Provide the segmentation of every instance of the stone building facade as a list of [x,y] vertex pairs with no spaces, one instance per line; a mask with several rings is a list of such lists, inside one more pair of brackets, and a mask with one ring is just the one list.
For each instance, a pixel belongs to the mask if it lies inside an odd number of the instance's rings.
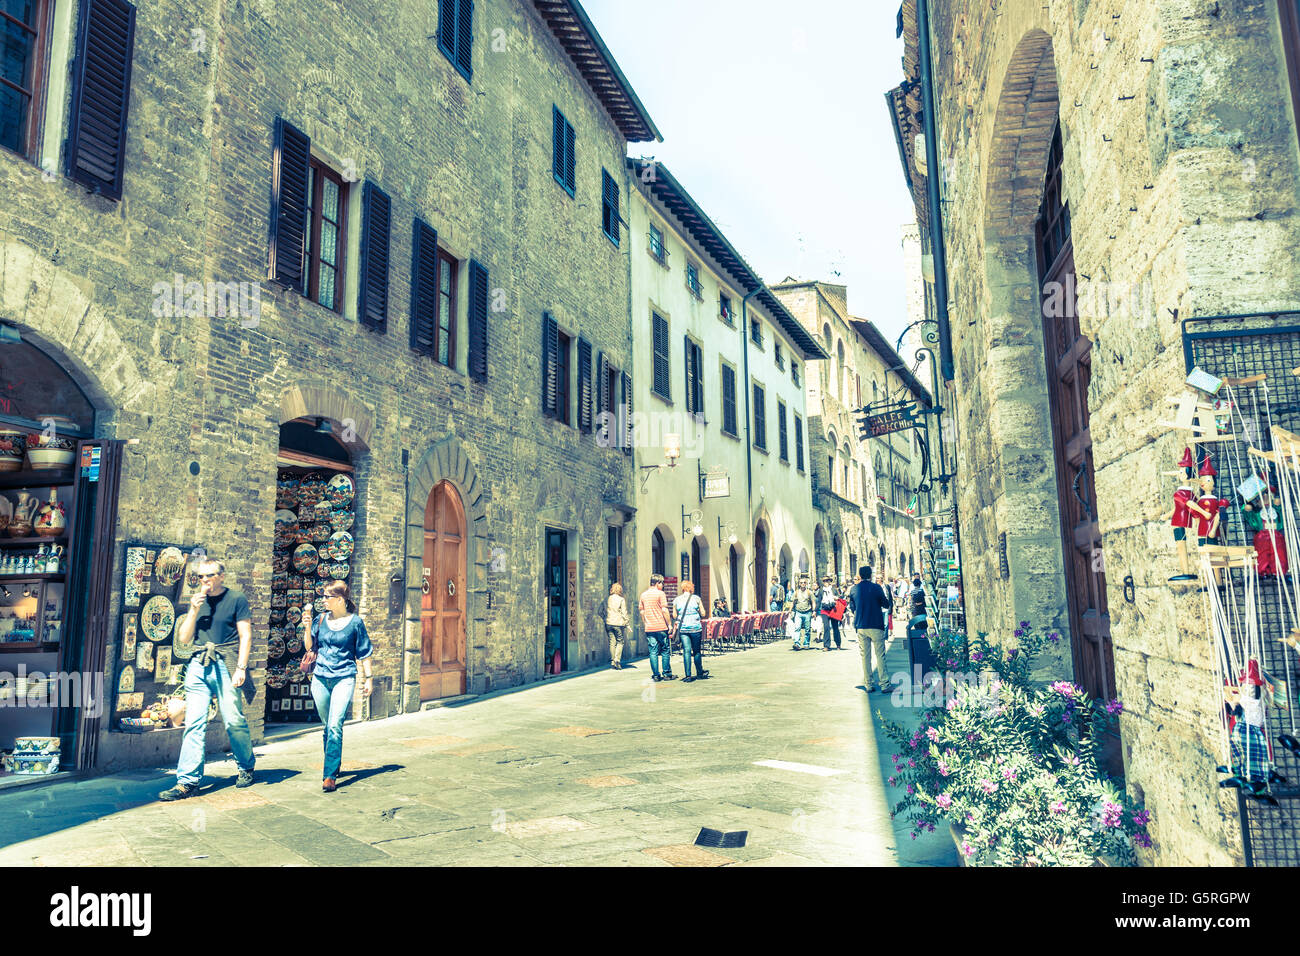
[[630,160],[631,188],[630,228],[634,351],[638,359],[633,379],[635,412],[644,417],[634,453],[639,471],[664,463],[664,435],[679,435],[682,454],[675,467],[644,474],[637,498],[636,534],[637,562],[644,575],[655,570],[681,582],[692,579],[707,608],[720,595],[733,611],[767,610],[772,582],[788,582],[811,566],[815,520],[809,477],[809,427],[803,381],[815,376],[826,355],[818,343],[783,306],[665,165],[651,160]]
[[817,376],[809,376],[806,385],[811,430],[814,495],[821,517],[815,536],[815,564],[819,578],[829,573],[838,580],[854,580],[861,564],[872,564],[879,582],[916,568],[918,539],[915,524],[906,511],[921,477],[921,457],[917,443],[920,433],[912,430],[861,440],[857,410],[872,402],[909,395],[926,408],[930,397],[876,327],[870,321],[850,316],[845,286],[819,281],[801,282],[788,278],[772,288],[784,304],[819,341],[829,357]]
[[[923,233],[928,225],[923,166],[941,181],[950,282],[959,508],[966,587],[970,630],[1008,636],[1021,619],[1071,636],[1071,648],[1044,666],[1042,677],[1090,677],[1091,690],[1122,699],[1121,748],[1126,785],[1152,812],[1155,847],[1144,859],[1166,865],[1236,864],[1244,859],[1237,799],[1217,786],[1220,695],[1201,602],[1169,586],[1177,564],[1168,522],[1171,470],[1184,441],[1163,425],[1165,396],[1181,391],[1185,319],[1274,312],[1300,306],[1300,270],[1296,260],[1300,166],[1287,51],[1294,38],[1294,5],[1265,2],[1190,3],[1172,0],[1118,6],[1078,0],[931,3],[939,156],[917,157],[921,107],[915,0],[902,4],[905,83],[889,96]],[[1044,280],[1068,274],[1078,283],[1077,336],[1041,298]],[[1086,435],[1064,429],[1063,394],[1079,382]],[[1094,522],[1075,523],[1072,489],[1078,489]]]
[[[95,408],[94,435],[124,442],[116,533],[96,551],[113,565],[105,670],[111,682],[118,653],[124,544],[132,540],[165,541],[219,555],[253,608],[253,675],[259,695],[247,709],[256,739],[262,736],[277,475],[282,425],[312,421],[349,450],[358,492],[352,583],[376,647],[374,672],[389,688],[384,713],[415,710],[431,698],[538,681],[551,665],[549,624],[560,618],[560,664],[570,670],[592,666],[608,655],[600,612],[617,532],[633,511],[632,459],[577,428],[581,341],[592,343],[622,369],[632,368],[626,233],[617,234],[627,143],[657,140],[659,134],[579,4],[560,0],[417,3],[393,10],[366,1],[326,10],[270,2],[142,5],[135,11],[119,201],[91,193],[61,173],[71,94],[63,80],[79,5],[55,0],[43,29],[56,60],[39,80],[45,130],[21,155],[0,149],[0,321],[60,366]],[[150,307],[175,276],[182,282],[249,282],[261,297],[256,316],[166,314]],[[296,266],[286,198],[299,161],[310,166],[309,214],[312,284],[305,295],[273,279]],[[125,736],[106,718],[99,729],[99,766],[172,759],[177,731]],[[428,544],[435,488],[449,516],[434,536],[453,549],[430,569]],[[424,631],[429,592],[449,623],[436,640]],[[18,390],[14,413],[33,418],[43,397]],[[631,548],[619,573],[637,578]],[[561,587],[543,580],[555,562]]]

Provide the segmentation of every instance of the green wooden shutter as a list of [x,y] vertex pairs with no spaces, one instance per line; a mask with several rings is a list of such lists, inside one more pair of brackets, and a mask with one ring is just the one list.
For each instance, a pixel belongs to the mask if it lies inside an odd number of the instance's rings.
[[305,293],[306,283],[304,264],[308,226],[307,201],[310,171],[310,138],[289,123],[278,116],[275,121],[274,133],[270,230],[269,279],[300,293]]
[[437,232],[418,218],[414,222],[412,278],[412,296],[410,338],[410,348],[418,354],[434,356],[437,328],[438,281],[437,258]]
[[390,246],[391,198],[370,180],[366,180],[363,187],[362,206],[361,263],[358,296],[358,317],[362,325],[382,334],[386,332],[388,313],[389,263]]
[[66,172],[69,177],[93,192],[117,200],[122,196],[126,139],[136,8],[123,0],[81,0],[73,72],[72,99],[69,130],[66,142]]
[[549,313],[543,313],[543,413],[550,417],[556,417],[558,413],[559,345],[558,324]]
[[459,0],[456,62],[467,78],[472,77],[472,38],[473,16],[473,0]]
[[471,260],[469,272],[468,346],[467,365],[468,374],[475,381],[486,382],[488,377],[488,329],[489,293],[488,270],[475,260]]
[[581,431],[589,433],[592,429],[592,348],[591,343],[584,339],[580,338],[578,344],[578,373],[579,377],[578,390],[578,426]]
[[633,399],[632,382],[629,374],[624,371],[621,375],[622,398],[626,416],[624,433],[622,439],[623,454],[631,457],[635,434],[635,429],[633,423]]

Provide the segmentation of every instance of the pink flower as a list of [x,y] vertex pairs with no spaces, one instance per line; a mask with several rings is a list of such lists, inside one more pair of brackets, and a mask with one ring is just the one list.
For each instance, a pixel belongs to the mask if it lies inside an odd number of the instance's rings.
[[914,789],[913,785],[909,783],[906,787],[906,791],[908,795],[912,795],[914,793]]
[[986,794],[992,794],[998,789],[998,785],[992,781],[986,778],[981,778],[980,783],[981,787]]
[[952,801],[950,796],[946,794],[941,794],[936,797],[936,802],[938,806],[944,809],[950,809]]
[[1002,772],[1004,778],[1008,780],[1016,780],[1016,774],[1009,768],[1005,768]]
[[950,775],[950,770],[947,764],[943,760],[939,760],[937,764],[937,768],[940,775],[945,777]]
[[1101,823],[1105,827],[1116,827],[1120,825],[1121,821],[1122,808],[1119,805],[1109,801],[1103,803]]
[[932,742],[937,742],[939,738],[939,732],[932,726],[927,728],[926,735]]
[[975,849],[967,842],[963,841],[961,845],[961,852],[967,857],[972,857],[975,853]]
[[1061,801],[1056,801],[1051,804],[1050,807],[1051,812],[1058,814],[1064,813],[1066,810],[1065,804]]

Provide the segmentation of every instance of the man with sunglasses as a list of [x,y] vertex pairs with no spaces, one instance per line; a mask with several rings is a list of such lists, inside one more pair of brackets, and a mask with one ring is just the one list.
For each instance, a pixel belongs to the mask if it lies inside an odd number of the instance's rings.
[[159,794],[161,801],[180,800],[196,794],[203,777],[209,702],[215,697],[229,737],[232,753],[239,769],[235,786],[240,789],[253,785],[254,755],[241,697],[251,699],[255,692],[247,673],[252,637],[250,608],[244,594],[224,587],[225,565],[209,558],[198,565],[201,586],[192,598],[189,611],[178,627],[176,640],[179,645],[194,644],[196,649],[185,670],[186,722],[180,753],[175,786]]

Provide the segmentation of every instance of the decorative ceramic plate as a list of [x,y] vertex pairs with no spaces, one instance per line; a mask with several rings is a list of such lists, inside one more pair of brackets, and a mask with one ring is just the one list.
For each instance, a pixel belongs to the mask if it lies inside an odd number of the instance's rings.
[[321,562],[316,569],[316,573],[318,577],[324,579],[330,577],[330,562]]
[[293,554],[293,565],[296,570],[304,574],[312,572],[316,569],[319,559],[317,549],[311,544],[306,543],[298,545]]
[[327,614],[328,610],[326,603],[323,597],[318,597],[314,602],[313,606],[317,615]]
[[286,637],[285,644],[287,652],[291,654],[299,653],[303,647],[303,639],[295,633]]
[[180,579],[185,569],[185,557],[179,548],[172,546],[164,549],[157,558],[154,574],[159,583],[165,586],[170,586]]
[[287,675],[290,682],[295,684],[300,683],[308,679],[306,674],[301,671],[301,657],[298,660],[292,661],[287,666]]
[[326,490],[327,498],[335,507],[346,507],[352,503],[355,492],[355,486],[352,478],[345,474],[336,474],[328,481]]
[[350,573],[350,565],[346,562],[333,562],[328,565],[328,570],[331,577],[336,580],[342,580],[347,578]]
[[197,645],[192,641],[186,644],[181,643],[179,640],[174,640],[171,648],[172,652],[172,658],[174,662],[182,662],[186,661],[193,656]]
[[285,508],[275,511],[275,526],[278,528],[295,524],[298,519],[296,514],[292,510]]
[[271,580],[271,588],[279,590],[287,590],[290,576],[287,571],[277,571],[273,572]]
[[326,498],[317,503],[313,509],[312,517],[316,522],[328,521],[333,512],[334,508],[330,501]]
[[305,576],[297,574],[292,574],[289,578],[289,590],[302,590],[307,586]]
[[333,532],[328,523],[321,522],[312,525],[309,532],[310,540],[313,544],[321,544],[329,540]]
[[286,592],[276,591],[272,591],[270,601],[270,608],[287,608],[288,602]]
[[335,532],[346,531],[350,530],[354,523],[355,519],[355,515],[350,511],[335,510],[331,515],[329,522]]
[[141,593],[140,588],[140,572],[143,568],[144,562],[145,548],[131,547],[126,550],[126,559],[124,581],[124,596],[123,601],[124,607],[133,607],[138,606]]
[[162,595],[155,595],[146,602],[140,614],[140,630],[153,642],[165,641],[171,634],[176,622],[174,607],[169,599]]
[[274,572],[287,572],[289,568],[291,559],[288,550],[277,550],[273,555],[272,567]]
[[281,689],[286,685],[287,681],[284,666],[273,667],[268,671],[267,686],[272,689]]
[[314,592],[317,597],[323,597],[327,586],[331,582],[324,580],[316,583],[314,587]]
[[268,621],[268,625],[281,625],[287,622],[286,610],[280,609],[274,609],[269,612]]
[[302,620],[302,609],[298,606],[294,606],[287,609],[286,620],[289,625],[295,626]]
[[284,656],[286,649],[284,639],[277,637],[271,637],[268,642],[268,659],[275,660]]
[[350,533],[345,531],[334,532],[330,539],[330,557],[339,561],[347,561],[351,556],[354,549],[354,540]]
[[296,544],[305,544],[311,542],[309,530],[299,526],[290,536],[291,540]]

